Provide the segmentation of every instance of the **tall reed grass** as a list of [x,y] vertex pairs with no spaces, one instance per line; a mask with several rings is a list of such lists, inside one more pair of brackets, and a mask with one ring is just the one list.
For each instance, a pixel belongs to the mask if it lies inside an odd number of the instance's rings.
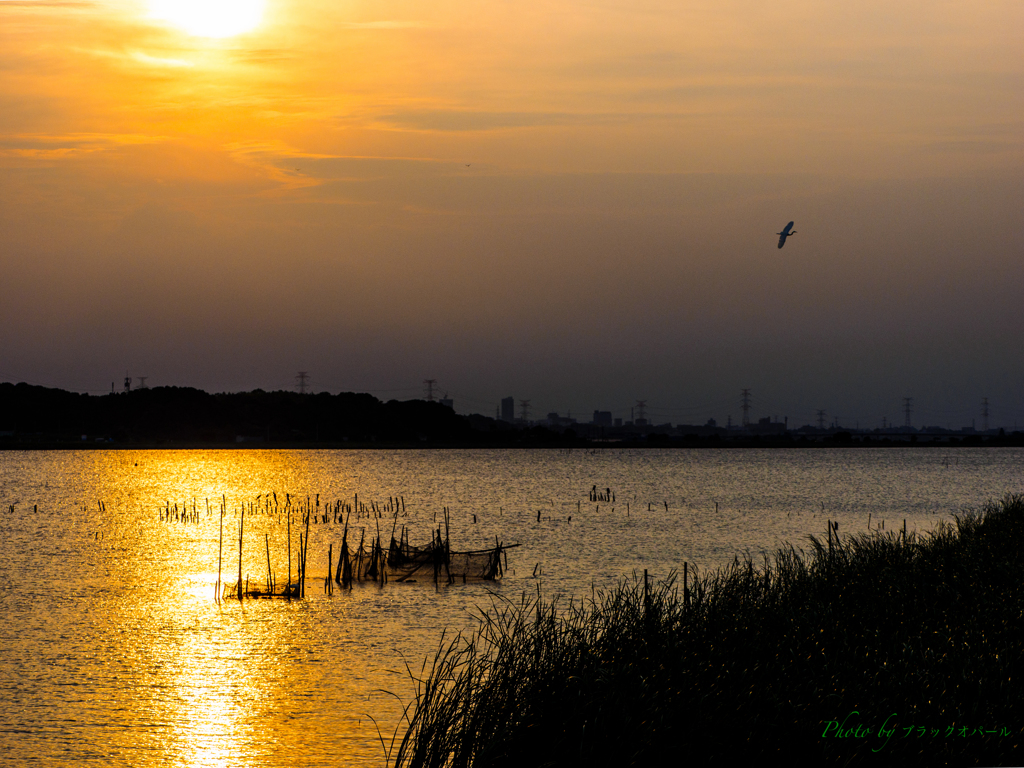
[[788,546],[757,565],[748,559],[716,572],[692,575],[685,597],[672,576],[648,589],[640,578],[567,605],[538,596],[512,601],[494,597],[475,634],[443,642],[430,666],[416,676],[417,696],[409,707],[408,730],[389,758],[396,768],[679,765],[782,757],[788,764],[877,765],[996,765],[1018,753],[1024,721],[1024,589],[1020,579],[1024,542],[1024,496],[1006,496],[1000,503],[960,515],[927,535],[893,533],[850,536],[831,545],[812,536],[807,553]]

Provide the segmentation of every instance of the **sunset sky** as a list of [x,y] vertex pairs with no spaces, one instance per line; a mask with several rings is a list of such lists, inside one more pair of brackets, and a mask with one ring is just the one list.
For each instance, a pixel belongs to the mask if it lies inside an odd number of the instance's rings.
[[[432,3],[345,0],[0,0],[0,379],[101,393],[128,376],[215,391],[294,388],[297,371],[308,371],[314,391],[368,391],[384,399],[421,397],[428,377],[465,412],[493,415],[501,397],[530,398],[533,418],[555,411],[587,420],[596,408],[627,418],[638,399],[656,422],[739,421],[741,388],[752,390],[752,416],[789,416],[791,426],[814,422],[817,408],[850,427],[903,421],[902,398],[912,396],[914,425],[981,426],[981,398],[989,398],[992,425],[1024,425],[1024,10],[1020,0],[981,2],[750,0],[440,0]],[[791,219],[797,232],[780,251],[776,234]]]

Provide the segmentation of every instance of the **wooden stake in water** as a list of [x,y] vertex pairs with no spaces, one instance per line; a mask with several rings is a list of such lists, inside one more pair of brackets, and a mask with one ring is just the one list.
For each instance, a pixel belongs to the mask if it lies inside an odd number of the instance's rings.
[[325,592],[332,595],[331,575],[333,556],[333,541],[329,546],[328,561],[327,574],[325,577]]
[[305,544],[303,545],[302,566],[302,585],[300,589],[302,598],[304,596],[304,592],[306,573],[306,568],[309,538],[309,524],[311,515],[307,512],[306,521],[306,529]]
[[239,538],[239,564],[237,590],[239,600],[241,601],[243,596],[242,565],[243,538],[244,524],[244,504],[241,512]]
[[298,559],[297,566],[297,583],[296,588],[298,597],[302,598],[302,593],[304,578],[304,563],[303,561],[304,545],[303,533],[300,533],[300,545],[297,555]]
[[218,565],[218,572],[216,590],[216,599],[218,603],[221,601],[221,580],[222,564],[223,542],[223,529],[224,507],[221,507],[220,524],[219,546]]
[[273,583],[269,549],[269,534],[265,533],[266,554],[267,560],[267,588],[268,594],[273,594]]

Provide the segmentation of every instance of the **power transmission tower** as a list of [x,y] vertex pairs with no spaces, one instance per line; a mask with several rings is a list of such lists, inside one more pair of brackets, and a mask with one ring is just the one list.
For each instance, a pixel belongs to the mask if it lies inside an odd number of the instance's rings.
[[987,433],[989,428],[989,406],[988,399],[986,396],[982,401],[982,429],[983,433]]
[[426,400],[433,403],[434,397],[434,386],[436,383],[436,379],[427,379],[423,382],[426,387]]
[[822,410],[817,410],[816,412],[818,419],[818,427],[823,430],[825,427],[825,419],[826,411]]
[[646,410],[645,412],[647,401],[645,400],[637,400],[636,403],[637,417],[637,421],[642,421],[646,424]]
[[524,423],[528,423],[530,400],[520,400],[519,402],[521,409],[521,419]]
[[297,386],[300,394],[305,394],[307,389],[309,376],[308,372],[300,371],[296,376]]
[[912,397],[903,397],[904,404],[905,420],[904,426],[908,429],[912,427],[911,420],[911,411]]
[[750,423],[749,419],[750,401],[750,389],[742,389],[741,395],[742,425],[744,428],[748,427]]

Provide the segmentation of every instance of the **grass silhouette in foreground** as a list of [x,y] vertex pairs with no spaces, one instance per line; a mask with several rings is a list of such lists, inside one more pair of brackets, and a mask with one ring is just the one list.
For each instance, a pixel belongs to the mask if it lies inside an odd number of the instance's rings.
[[408,732],[388,759],[396,766],[652,766],[783,757],[788,764],[883,765],[997,765],[1012,758],[1020,744],[1024,709],[1019,683],[1024,672],[1024,589],[1021,584],[1021,553],[1024,549],[1024,496],[1008,496],[999,503],[959,515],[930,535],[854,535],[832,546],[811,536],[809,553],[784,548],[757,568],[750,560],[693,578],[685,595],[672,578],[647,589],[642,579],[564,606],[539,598],[493,602],[474,636],[443,642],[428,673],[416,679],[419,694],[408,710]]

